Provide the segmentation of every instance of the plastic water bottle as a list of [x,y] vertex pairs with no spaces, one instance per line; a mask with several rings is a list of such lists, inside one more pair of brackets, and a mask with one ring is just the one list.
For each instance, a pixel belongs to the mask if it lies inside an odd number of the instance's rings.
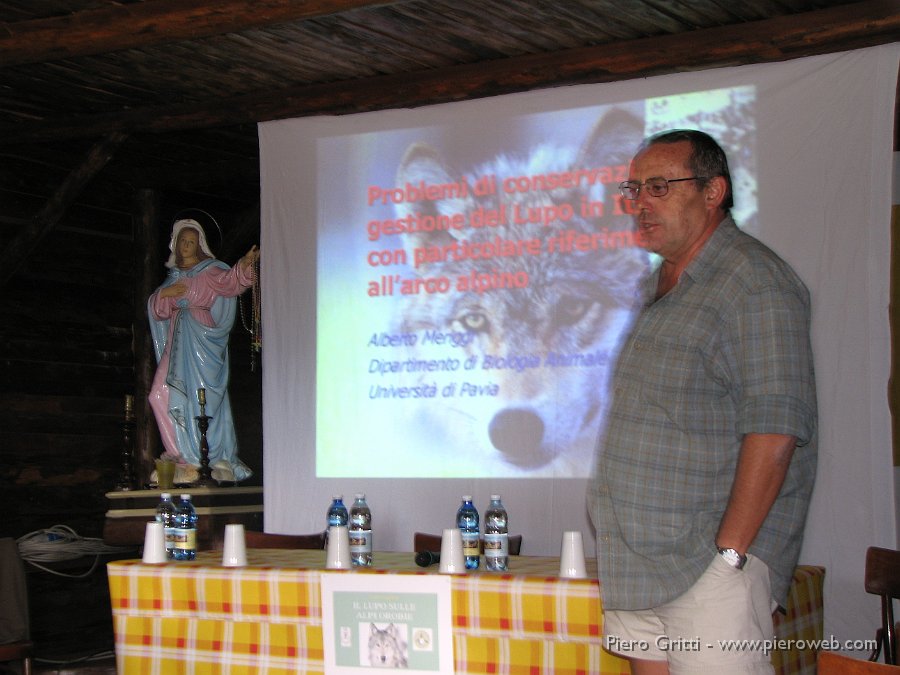
[[462,497],[462,503],[457,512],[457,525],[461,533],[466,569],[479,569],[480,547],[479,515],[473,503],[471,496],[467,495]]
[[160,496],[160,501],[157,507],[155,517],[156,521],[162,524],[164,528],[167,557],[173,560],[174,532],[176,511],[176,507],[172,501],[171,494],[167,492],[163,492]]
[[327,512],[327,526],[348,526],[348,511],[343,502],[343,495],[334,495],[330,506]]
[[197,545],[197,515],[192,503],[190,494],[180,494],[180,501],[176,513],[173,534],[173,559],[178,560],[195,560]]
[[508,514],[503,505],[499,494],[493,494],[484,518],[485,536],[485,566],[488,571],[506,571],[508,567],[509,552],[508,529]]
[[350,509],[349,516],[349,537],[351,561],[353,566],[372,566],[372,520],[371,511],[366,502],[365,494],[357,493],[353,504]]

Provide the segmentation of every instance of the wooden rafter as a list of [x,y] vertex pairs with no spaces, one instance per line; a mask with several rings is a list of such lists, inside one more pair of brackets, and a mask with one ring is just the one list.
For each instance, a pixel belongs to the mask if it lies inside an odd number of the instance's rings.
[[487,62],[350,81],[320,84],[221,98],[203,103],[145,107],[125,112],[40,121],[0,128],[0,145],[5,144],[99,136],[114,130],[165,132],[183,129],[207,128],[321,114],[343,114],[447,102],[578,83],[602,83],[690,70],[776,61],[883,44],[900,40],[900,13],[897,0],[871,0],[854,4],[736,25],[697,30],[679,34],[503,59]]
[[0,254],[0,286],[4,285],[20,268],[40,243],[53,229],[62,218],[70,205],[75,201],[89,181],[106,165],[127,137],[126,133],[114,131],[96,143],[87,154],[83,162],[68,175],[59,188],[30,223],[17,234]]
[[0,66],[4,67],[98,54],[183,40],[190,40],[277,24],[325,16],[357,9],[397,4],[397,0],[393,2],[366,0],[243,0],[156,0],[144,3],[124,4],[88,9],[64,16],[0,24]]

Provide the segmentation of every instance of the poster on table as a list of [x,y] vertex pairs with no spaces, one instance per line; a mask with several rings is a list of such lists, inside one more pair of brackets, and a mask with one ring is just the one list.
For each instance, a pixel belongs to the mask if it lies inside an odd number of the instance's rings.
[[330,675],[358,675],[373,668],[402,670],[405,674],[428,673],[453,674],[454,668],[451,626],[451,579],[442,575],[403,576],[399,575],[325,573],[321,581],[325,670]]

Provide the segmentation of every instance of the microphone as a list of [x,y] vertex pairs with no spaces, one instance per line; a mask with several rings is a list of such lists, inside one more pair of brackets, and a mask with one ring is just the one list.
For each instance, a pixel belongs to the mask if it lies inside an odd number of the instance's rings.
[[426,567],[440,562],[440,552],[423,551],[416,554],[415,557],[415,563],[421,567]]

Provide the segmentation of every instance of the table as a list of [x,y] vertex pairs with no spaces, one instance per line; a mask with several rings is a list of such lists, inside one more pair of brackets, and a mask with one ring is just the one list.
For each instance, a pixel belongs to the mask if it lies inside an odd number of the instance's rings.
[[786,613],[776,612],[774,616],[774,630],[776,638],[790,640],[791,648],[774,650],[771,659],[777,675],[815,675],[817,671],[816,660],[818,650],[811,645],[821,642],[824,636],[824,587],[825,567],[811,565],[801,565],[796,567],[790,588],[787,602]]
[[[219,551],[200,552],[196,561],[147,566],[138,561],[117,561],[107,565],[119,674],[278,675],[290,673],[323,673],[322,611],[318,584],[323,574],[437,574],[437,565],[426,569],[415,567],[412,553],[375,552],[375,570],[340,572],[324,571],[325,551],[281,550],[249,550],[246,568],[223,568]],[[452,625],[456,673],[619,674],[629,673],[627,662],[601,650],[602,611],[597,578],[574,580],[557,578],[557,557],[514,556],[507,574],[480,572],[452,577]],[[776,616],[776,635],[783,640],[822,640],[824,568],[800,565],[795,572],[785,616]],[[772,652],[777,673],[814,673],[815,650]],[[589,575],[596,577],[596,560],[587,560]]]
[[[262,486],[198,487],[174,487],[169,491],[177,504],[179,494],[188,493],[192,495],[192,501],[199,517],[198,526],[198,544],[201,549],[221,547],[225,524],[242,523],[246,529],[263,530],[263,490]],[[116,491],[107,492],[108,509],[105,515],[103,538],[106,544],[121,546],[138,546],[143,544],[146,522],[153,519],[163,490],[155,489]]]
[[[412,553],[375,552],[375,570],[329,571],[324,569],[325,551],[285,550],[249,550],[246,568],[225,568],[220,566],[220,552],[201,552],[196,561],[149,565],[137,561],[118,561],[108,566],[118,672],[124,675],[135,673],[235,675],[280,675],[290,673],[323,673],[322,611],[318,584],[323,574],[437,574],[437,565],[426,569],[415,567]],[[512,673],[572,675],[592,673],[623,675],[630,672],[627,663],[601,649],[602,617],[598,579],[573,580],[557,578],[558,557],[512,556],[508,574],[481,572],[452,576],[451,604],[455,669],[458,674]],[[596,574],[595,560],[588,560],[589,573]]]

